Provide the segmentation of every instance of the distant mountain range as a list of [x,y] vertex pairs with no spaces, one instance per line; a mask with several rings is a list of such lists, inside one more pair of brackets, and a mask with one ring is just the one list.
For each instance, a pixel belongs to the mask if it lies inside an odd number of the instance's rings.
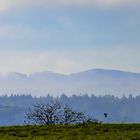
[[79,94],[89,94],[102,95],[109,94],[117,96],[127,95],[132,94],[133,96],[140,95],[140,73],[136,73],[121,71],[115,70],[93,69],[91,70],[85,71],[68,75],[65,75],[46,71],[46,72],[35,73],[28,76],[24,74],[12,72],[4,76],[0,76],[0,95],[5,94],[31,94],[37,96],[44,96],[48,94],[57,96],[58,95],[62,95],[60,94],[65,93],[66,95]]

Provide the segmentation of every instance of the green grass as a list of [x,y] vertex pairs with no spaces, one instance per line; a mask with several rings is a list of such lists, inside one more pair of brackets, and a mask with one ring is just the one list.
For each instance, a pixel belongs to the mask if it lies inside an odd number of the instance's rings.
[[64,126],[59,125],[55,126],[20,126],[4,127],[0,127],[0,140],[140,140],[140,124],[98,124],[96,125],[72,125]]

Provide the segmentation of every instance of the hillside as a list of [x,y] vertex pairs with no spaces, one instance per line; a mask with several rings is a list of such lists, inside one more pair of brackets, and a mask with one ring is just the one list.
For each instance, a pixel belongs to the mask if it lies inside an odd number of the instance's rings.
[[24,74],[18,73],[10,73],[4,76],[0,76],[0,94],[6,94],[11,95],[11,93],[14,94],[31,94],[34,96],[43,96],[48,94],[49,93],[54,96],[63,94],[64,93],[68,95],[77,94],[83,93],[82,94],[88,93],[89,95],[93,94],[98,95],[112,94],[111,95],[119,96],[132,94],[133,96],[140,95],[140,75],[139,73],[135,73],[120,71],[114,70],[94,69],[86,71],[67,75],[66,75],[50,72],[46,71],[46,72],[35,73],[28,76]]
[[98,125],[81,125],[61,126],[25,126],[5,127],[0,127],[0,140],[18,140],[31,140],[29,139],[36,140],[81,140],[121,140],[119,139],[126,140],[139,140],[140,138],[140,124],[102,124]]

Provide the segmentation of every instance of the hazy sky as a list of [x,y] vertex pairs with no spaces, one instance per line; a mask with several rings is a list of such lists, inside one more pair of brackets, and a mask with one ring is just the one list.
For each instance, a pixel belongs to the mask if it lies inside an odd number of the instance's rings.
[[25,73],[31,73],[39,71],[45,71],[47,70],[62,73],[70,73],[95,68],[117,69],[122,70],[140,72],[140,0],[0,0],[0,72],[8,72],[13,71]]

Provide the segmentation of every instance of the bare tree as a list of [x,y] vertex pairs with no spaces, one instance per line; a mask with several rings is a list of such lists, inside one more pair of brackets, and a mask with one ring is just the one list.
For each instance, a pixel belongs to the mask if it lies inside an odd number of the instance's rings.
[[56,124],[58,123],[59,117],[58,119],[61,109],[61,104],[57,101],[54,102],[46,104],[37,104],[33,106],[33,109],[29,108],[29,112],[26,115],[26,117],[31,123],[43,125]]
[[63,109],[63,112],[62,123],[65,124],[80,123],[82,123],[84,121],[85,117],[84,113],[82,112],[80,112],[73,110],[73,108],[68,105],[65,105]]
[[103,123],[97,119],[94,118],[90,116],[88,118],[87,116],[83,122],[83,124],[98,124]]
[[64,105],[61,103],[57,101],[54,101],[54,102],[46,104],[37,104],[33,106],[33,109],[30,108],[28,114],[27,112],[26,117],[30,122],[30,123],[42,125],[61,124],[71,124],[82,123],[84,121],[85,117],[83,112],[80,112],[73,110],[73,108],[68,105]]

